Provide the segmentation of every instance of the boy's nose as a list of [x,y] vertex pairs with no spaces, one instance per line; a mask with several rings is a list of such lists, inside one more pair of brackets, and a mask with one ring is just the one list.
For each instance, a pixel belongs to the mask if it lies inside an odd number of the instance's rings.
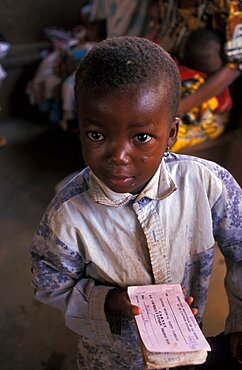
[[110,162],[115,165],[125,165],[129,163],[129,159],[130,159],[129,155],[130,151],[129,145],[126,143],[121,142],[117,143],[110,145],[109,156],[108,155],[109,162]]

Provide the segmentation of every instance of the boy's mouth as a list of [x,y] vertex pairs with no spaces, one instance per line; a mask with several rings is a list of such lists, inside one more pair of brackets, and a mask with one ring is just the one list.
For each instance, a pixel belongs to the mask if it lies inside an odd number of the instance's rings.
[[128,185],[129,183],[134,181],[134,177],[122,175],[116,176],[117,175],[113,176],[115,175],[110,175],[109,178],[110,183],[117,186],[121,186]]

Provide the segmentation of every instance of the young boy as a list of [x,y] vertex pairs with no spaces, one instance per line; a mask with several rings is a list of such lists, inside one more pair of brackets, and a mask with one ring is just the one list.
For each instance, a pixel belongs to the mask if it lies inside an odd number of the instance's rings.
[[196,316],[199,324],[202,320],[213,260],[215,238],[225,257],[228,269],[226,283],[230,306],[230,311],[226,326],[226,334],[231,333],[232,354],[239,362],[239,345],[242,341],[242,250],[239,242],[241,222],[239,211],[241,204],[241,189],[231,175],[217,164],[198,158],[169,153],[169,149],[176,139],[178,128],[177,109],[179,102],[180,80],[176,65],[170,56],[160,47],[148,40],[134,37],[117,37],[100,42],[81,62],[76,74],[76,98],[78,109],[83,154],[87,167],[57,193],[41,221],[31,248],[34,294],[41,301],[61,309],[65,317],[66,325],[80,335],[78,361],[79,369],[118,370],[143,368],[142,357],[133,316],[140,313],[139,307],[131,305],[126,290],[128,286],[135,285],[170,283],[180,283],[186,290],[186,295],[194,297],[194,306],[198,311]]

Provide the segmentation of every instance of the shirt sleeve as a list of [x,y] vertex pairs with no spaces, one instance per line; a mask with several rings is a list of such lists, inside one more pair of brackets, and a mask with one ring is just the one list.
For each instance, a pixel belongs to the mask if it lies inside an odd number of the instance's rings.
[[104,306],[106,296],[109,290],[114,287],[99,285],[92,279],[85,276],[85,264],[80,255],[60,240],[58,238],[49,227],[47,222],[43,219],[39,226],[30,249],[32,261],[32,281],[35,297],[42,302],[60,309],[64,313],[66,326],[71,329],[79,335],[86,337],[94,343],[112,344],[112,336],[109,324],[105,315]]
[[227,318],[225,332],[228,333],[242,331],[242,193],[241,188],[229,172],[221,167],[217,167],[217,175],[222,181],[222,192],[212,209],[214,228],[214,235],[219,247],[225,258],[227,269],[225,279],[225,286],[228,298],[229,306],[229,314]]

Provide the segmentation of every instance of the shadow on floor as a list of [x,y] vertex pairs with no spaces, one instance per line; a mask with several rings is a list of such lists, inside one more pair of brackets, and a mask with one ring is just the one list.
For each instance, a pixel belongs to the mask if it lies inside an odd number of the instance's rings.
[[1,297],[0,324],[1,331],[0,340],[0,370],[75,370],[76,336],[64,326],[63,319],[58,311],[34,300],[31,286],[30,263],[28,250],[35,230],[46,207],[54,194],[54,188],[60,180],[71,172],[83,168],[80,143],[78,139],[65,134],[57,128],[46,125],[35,124],[18,120],[9,120],[0,123],[0,132],[8,139],[8,145],[0,151],[0,212],[1,235],[0,273]]

